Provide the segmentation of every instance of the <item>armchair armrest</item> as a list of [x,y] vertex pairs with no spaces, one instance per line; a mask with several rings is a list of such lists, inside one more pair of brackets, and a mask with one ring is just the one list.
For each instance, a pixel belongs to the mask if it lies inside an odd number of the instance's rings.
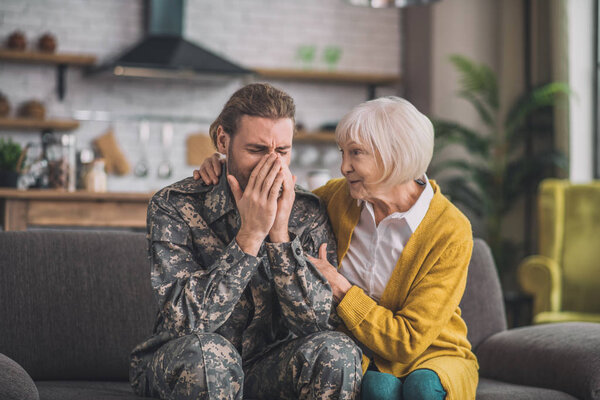
[[600,399],[600,324],[595,323],[573,322],[531,326],[504,331],[491,336],[478,346],[477,355],[480,366],[480,375],[485,378],[490,378],[510,383],[547,388],[563,391],[581,399]]
[[39,393],[33,381],[26,371],[16,362],[0,352],[0,399],[7,400],[39,400]]
[[536,315],[545,311],[559,311],[561,303],[561,277],[560,268],[557,262],[548,257],[540,255],[535,255],[526,258],[519,266],[518,271],[518,276],[519,282],[524,291],[532,295],[534,299],[533,308],[533,314]]

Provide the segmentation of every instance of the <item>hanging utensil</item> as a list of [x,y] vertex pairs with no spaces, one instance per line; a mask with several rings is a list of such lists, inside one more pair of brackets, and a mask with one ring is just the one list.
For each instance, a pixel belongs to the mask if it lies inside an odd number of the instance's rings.
[[139,133],[138,140],[140,144],[140,158],[134,167],[134,175],[138,177],[143,177],[147,176],[149,169],[149,165],[147,159],[147,148],[149,140],[150,134],[150,127],[148,121],[141,121],[139,127]]
[[169,123],[165,123],[162,127],[161,137],[162,151],[162,160],[158,166],[158,177],[161,179],[166,179],[172,176],[173,169],[172,165],[169,160],[169,159],[173,136],[173,126]]

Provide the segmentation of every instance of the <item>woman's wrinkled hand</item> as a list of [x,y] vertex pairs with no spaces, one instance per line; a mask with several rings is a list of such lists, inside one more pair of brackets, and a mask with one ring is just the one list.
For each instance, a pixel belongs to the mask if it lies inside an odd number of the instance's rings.
[[338,271],[327,259],[327,244],[325,243],[319,247],[319,258],[308,256],[308,259],[315,265],[328,281],[332,289],[334,300],[338,303],[341,301],[347,292],[353,285],[342,275]]
[[193,178],[196,180],[202,179],[205,184],[211,184],[216,185],[222,172],[222,165],[225,161],[225,157],[219,153],[214,153],[213,155],[204,160],[199,169],[193,171]]

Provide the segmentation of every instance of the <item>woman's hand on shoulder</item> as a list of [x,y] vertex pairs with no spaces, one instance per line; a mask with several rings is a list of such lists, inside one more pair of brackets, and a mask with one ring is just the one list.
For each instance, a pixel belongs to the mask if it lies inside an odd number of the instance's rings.
[[331,265],[327,259],[327,244],[325,243],[319,247],[319,258],[308,256],[309,261],[313,263],[326,278],[332,289],[334,300],[338,303],[341,301],[347,292],[353,285],[342,275],[338,271],[333,265]]
[[201,165],[199,169],[193,171],[193,178],[196,180],[202,179],[205,184],[217,184],[220,176],[222,172],[222,165],[225,161],[225,157],[219,153],[214,153],[213,155],[205,159]]

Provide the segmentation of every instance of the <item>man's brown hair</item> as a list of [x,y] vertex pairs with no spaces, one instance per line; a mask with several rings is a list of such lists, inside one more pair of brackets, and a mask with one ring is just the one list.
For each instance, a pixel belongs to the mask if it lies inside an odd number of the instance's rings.
[[244,115],[273,119],[290,118],[295,126],[295,105],[293,99],[285,92],[266,83],[253,83],[245,86],[235,92],[226,103],[217,119],[211,124],[209,132],[213,144],[217,149],[217,131],[219,126],[222,126],[223,130],[233,137],[237,131],[239,120]]

